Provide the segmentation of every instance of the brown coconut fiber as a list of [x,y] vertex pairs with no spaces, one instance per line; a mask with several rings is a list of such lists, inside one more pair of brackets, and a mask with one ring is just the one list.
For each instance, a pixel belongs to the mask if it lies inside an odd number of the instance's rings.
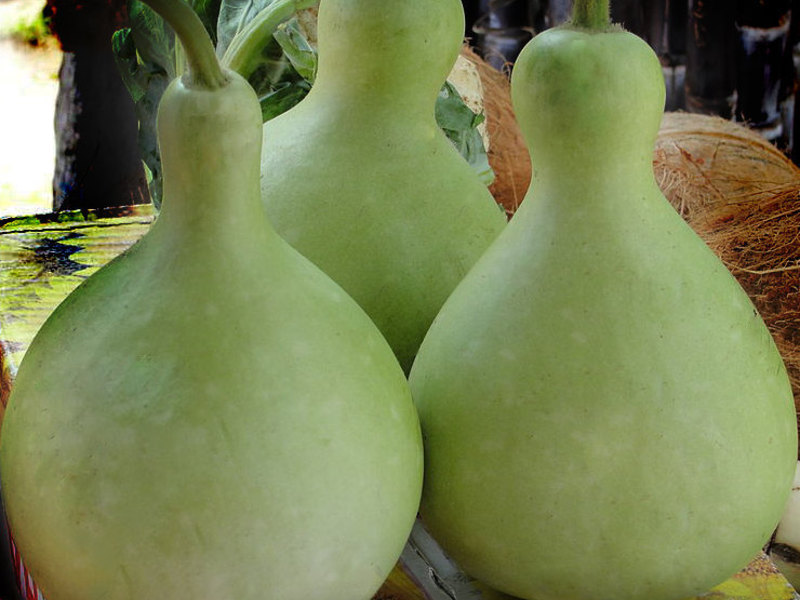
[[741,125],[715,117],[681,113],[665,113],[653,156],[657,181],[668,200],[724,263],[749,295],[768,326],[786,364],[794,393],[796,407],[800,410],[800,170],[783,154],[753,131]]
[[503,206],[509,216],[513,214],[523,199],[531,180],[531,166],[528,152],[514,114],[511,100],[509,79],[506,74],[497,70],[475,53],[468,45],[463,45],[461,55],[476,66],[483,90],[483,106],[489,138],[488,159],[496,178],[489,188],[496,201]]

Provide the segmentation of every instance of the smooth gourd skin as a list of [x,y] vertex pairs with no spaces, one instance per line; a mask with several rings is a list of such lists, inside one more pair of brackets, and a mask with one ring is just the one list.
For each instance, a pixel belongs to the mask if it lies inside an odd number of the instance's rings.
[[386,2],[382,0],[324,0],[320,5],[318,25],[319,55],[318,76],[310,93],[299,105],[264,125],[262,194],[268,213],[279,234],[341,285],[367,312],[390,343],[403,367],[408,370],[426,330],[448,295],[507,222],[488,191],[437,126],[434,116],[435,99],[457,56],[463,31],[463,10],[458,0],[421,0],[413,2]]
[[368,600],[395,564],[415,518],[421,485],[422,453],[418,421],[403,373],[386,342],[356,303],[269,228],[259,196],[260,115],[254,92],[234,74],[225,90],[201,93],[176,82],[165,92],[159,115],[166,201],[155,225],[139,243],[91,277],[56,310],[33,342],[20,368],[3,425],[0,458],[3,494],[12,532],[25,561],[48,600],[214,599],[227,600]]
[[512,76],[513,102],[531,151],[534,175],[528,195],[509,225],[448,300],[421,346],[409,379],[422,424],[426,463],[421,515],[436,537],[469,574],[510,595],[533,600],[679,600],[704,592],[742,568],[769,538],[783,510],[796,460],[796,431],[791,391],[782,361],[764,324],[733,277],[669,205],[654,182],[650,158],[665,96],[658,60],[644,42],[621,29],[601,34],[561,27],[536,36],[519,57]]

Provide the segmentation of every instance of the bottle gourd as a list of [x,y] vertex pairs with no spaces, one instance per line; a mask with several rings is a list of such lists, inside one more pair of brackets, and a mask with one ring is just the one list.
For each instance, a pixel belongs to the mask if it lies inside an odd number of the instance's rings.
[[182,0],[148,0],[176,28],[189,56],[189,72],[169,85],[159,105],[158,128],[164,168],[164,205],[153,227],[136,245],[88,278],[50,316],[24,356],[11,396],[0,442],[2,489],[12,533],[26,565],[48,600],[194,599],[247,600],[369,600],[397,561],[415,518],[421,485],[422,452],[419,426],[405,376],[387,343],[362,310],[343,290],[281,239],[269,225],[260,196],[261,116],[257,96],[241,76],[219,68],[201,22]]
[[652,150],[663,110],[664,86],[659,61],[644,41],[608,22],[608,2],[576,0],[572,23],[538,34],[521,52],[512,74],[512,101],[531,154],[533,178],[525,199],[510,224],[449,298],[422,344],[409,378],[422,425],[426,465],[421,514],[432,534],[470,575],[503,593],[530,600],[681,600],[706,591],[740,570],[761,550],[779,519],[791,485],[797,450],[794,408],[785,368],[767,329],[736,280],[670,206],[657,187],[652,170]]
[[311,92],[298,105],[264,125],[263,173],[262,192],[271,221],[282,236],[344,288],[364,308],[390,343],[403,367],[409,369],[423,336],[447,296],[506,224],[506,218],[491,195],[435,123],[434,109],[437,95],[457,57],[463,33],[464,15],[460,0],[418,0],[414,2],[386,2],[382,0],[322,0],[318,20],[318,72]]

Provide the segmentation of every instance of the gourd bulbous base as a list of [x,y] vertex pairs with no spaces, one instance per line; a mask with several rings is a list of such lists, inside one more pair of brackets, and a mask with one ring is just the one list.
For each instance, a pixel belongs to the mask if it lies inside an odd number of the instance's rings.
[[[559,40],[536,37],[514,78],[516,106],[531,144],[534,175],[530,191],[509,225],[449,298],[425,338],[409,376],[425,439],[426,469],[421,515],[436,538],[469,574],[515,597],[539,600],[587,600],[600,597],[633,600],[677,600],[706,591],[741,569],[766,543],[782,512],[796,463],[797,439],[791,390],[782,361],[766,327],[733,277],[669,205],[654,182],[649,161],[637,160],[658,124],[659,105],[643,104],[629,123],[615,119],[597,124],[598,110],[614,108],[602,99],[626,94],[658,101],[657,72],[615,88],[623,79],[584,79],[585,61],[559,57],[562,77],[532,82],[525,76],[551,67],[525,63],[557,55]],[[552,34],[567,42],[566,57],[577,47],[595,56],[595,70],[630,68],[600,35],[559,31]],[[578,82],[589,105],[568,101],[564,82]],[[562,96],[571,113],[560,116],[553,100]],[[560,118],[566,130],[546,123]],[[570,162],[571,151],[588,162]],[[535,51],[552,42],[543,57]]]
[[[270,218],[279,234],[344,288],[364,308],[387,339],[403,367],[408,370],[425,332],[449,293],[505,225],[506,219],[490,194],[434,122],[435,97],[457,55],[463,30],[463,10],[457,1],[448,0],[420,3],[350,2],[330,1],[321,5],[319,24],[320,61],[318,78],[308,96],[294,108],[264,125],[262,196]],[[369,36],[377,28],[382,36]],[[442,66],[442,56],[452,59]],[[359,59],[348,60],[354,51]],[[355,7],[365,7],[361,15]]]
[[[254,92],[243,87],[224,101],[175,86],[162,102],[161,128],[167,181],[164,209],[151,230],[136,245],[89,278],[55,310],[32,343],[19,370],[4,422],[0,455],[3,493],[11,529],[26,564],[48,600],[119,600],[137,598],[284,600],[368,600],[395,564],[417,512],[422,470],[419,426],[403,372],[382,336],[352,299],[272,231],[261,206],[259,187],[260,116]],[[235,156],[212,150],[215,118],[228,123],[227,133],[244,144]],[[192,159],[197,152],[216,162],[213,169]],[[226,193],[219,198],[218,177]]]

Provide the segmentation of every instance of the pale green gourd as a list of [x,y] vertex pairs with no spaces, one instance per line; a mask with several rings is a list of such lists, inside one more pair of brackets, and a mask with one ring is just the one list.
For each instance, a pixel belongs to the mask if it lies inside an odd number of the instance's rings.
[[532,155],[533,179],[527,197],[507,228],[447,301],[421,346],[409,379],[422,424],[426,463],[421,515],[435,537],[469,574],[506,594],[532,600],[680,600],[706,591],[743,568],[769,538],[781,514],[791,484],[797,448],[792,396],[784,366],[765,325],[733,277],[664,199],[654,180],[650,159],[665,97],[659,61],[643,40],[608,24],[608,3],[577,0],[574,23],[536,35],[518,58],[512,76],[513,103]]
[[219,72],[209,40],[198,38],[202,26],[181,0],[150,0],[178,29],[188,48],[192,72],[171,84],[160,103],[159,126],[165,181],[164,206],[155,224],[141,241],[88,279],[56,309],[34,340],[19,370],[3,425],[0,458],[3,495],[11,529],[25,563],[48,600],[122,600],[168,598],[172,600],[368,600],[396,563],[415,518],[421,485],[422,453],[418,422],[403,371],[380,333],[351,298],[275,233],[265,215],[259,191],[261,117],[257,98],[244,79],[232,72]]
[[448,295],[507,222],[490,194],[434,122],[435,99],[458,55],[465,17],[459,0],[419,0],[412,2],[387,2],[383,0],[322,0],[318,20],[319,63],[317,76],[310,94],[294,108],[264,125],[263,178],[262,193],[270,219],[283,237],[342,286],[366,310],[387,339],[404,367],[408,370],[426,330]]

